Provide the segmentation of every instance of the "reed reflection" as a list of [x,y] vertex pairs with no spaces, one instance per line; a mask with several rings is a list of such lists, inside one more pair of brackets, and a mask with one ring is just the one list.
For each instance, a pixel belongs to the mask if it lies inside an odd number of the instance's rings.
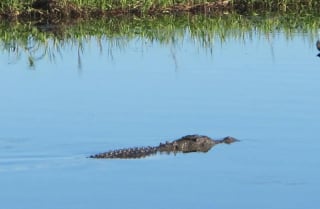
[[[235,14],[227,14],[229,15],[212,16],[210,17],[202,15],[180,16],[163,16],[155,18],[142,18],[134,17],[112,18],[107,20],[75,22],[70,21],[64,22],[24,23],[13,23],[4,22],[0,23],[0,50],[8,54],[10,58],[16,62],[26,57],[30,68],[35,68],[37,62],[46,58],[51,62],[56,62],[58,55],[63,58],[65,53],[71,50],[76,50],[75,57],[77,61],[78,69],[81,69],[83,64],[82,60],[86,51],[86,46],[95,40],[100,51],[107,51],[107,56],[112,59],[114,50],[126,49],[130,41],[135,40],[141,40],[141,43],[159,43],[171,49],[181,45],[185,41],[191,42],[198,49],[206,51],[211,54],[216,44],[221,45],[228,41],[246,42],[251,40],[253,36],[272,38],[273,35],[279,32],[284,33],[289,42],[298,33],[304,33],[308,30],[307,37],[310,41],[315,41],[317,36],[317,31],[320,26],[319,16],[309,16],[306,19],[302,14],[299,17],[288,14],[267,14],[259,17],[251,16],[246,17]],[[317,42],[318,50],[320,44]]]

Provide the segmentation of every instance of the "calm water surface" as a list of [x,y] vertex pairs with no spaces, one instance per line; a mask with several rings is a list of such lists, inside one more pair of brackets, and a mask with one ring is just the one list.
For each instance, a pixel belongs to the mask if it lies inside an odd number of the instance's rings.
[[[28,69],[26,57],[14,62],[3,52],[0,56],[0,194],[1,208],[11,209],[102,208],[158,208],[188,209],[201,208],[286,209],[319,209],[320,180],[319,133],[320,99],[320,61],[313,43],[306,38],[308,34],[297,34],[289,40],[281,32],[270,37],[254,36],[243,41],[228,40],[222,44],[217,43],[211,52],[195,46],[188,36],[177,46],[146,42],[142,39],[133,39],[125,48],[113,50],[112,55],[106,51],[100,51],[94,38],[85,46],[80,69],[76,49],[71,47],[64,50],[54,63],[44,59],[36,63],[35,69]],[[159,155],[137,160],[96,160],[85,158],[92,154],[115,148],[145,145],[156,145],[162,141],[171,140],[193,133],[203,134],[216,138],[232,135],[242,141],[231,145],[219,145],[206,154],[200,153],[174,155]]]

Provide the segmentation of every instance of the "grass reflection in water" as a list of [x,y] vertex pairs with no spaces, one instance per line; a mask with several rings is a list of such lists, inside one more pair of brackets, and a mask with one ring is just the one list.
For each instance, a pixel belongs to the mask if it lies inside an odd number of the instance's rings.
[[[237,14],[231,14],[219,16],[189,15],[177,16],[145,17],[145,18],[130,16],[126,17],[101,20],[86,21],[49,23],[45,22],[0,22],[0,49],[4,52],[8,54],[11,59],[17,61],[26,55],[29,67],[34,67],[37,61],[43,59],[56,60],[57,55],[63,56],[64,50],[68,47],[74,48],[78,51],[77,56],[79,67],[81,67],[81,60],[87,44],[93,39],[97,40],[100,50],[107,51],[109,56],[112,56],[112,51],[116,49],[125,49],[129,42],[135,39],[139,39],[145,42],[152,43],[156,42],[165,45],[173,46],[178,45],[188,36],[188,40],[195,44],[196,48],[210,52],[217,42],[222,45],[226,40],[239,41],[245,41],[254,35],[257,36],[264,36],[269,38],[277,32],[283,32],[289,40],[295,33],[300,32],[306,33],[309,42],[315,43],[318,37],[318,31],[320,24],[320,17],[308,14],[297,16],[286,14],[273,14],[245,16]],[[107,46],[103,45],[107,42]]]

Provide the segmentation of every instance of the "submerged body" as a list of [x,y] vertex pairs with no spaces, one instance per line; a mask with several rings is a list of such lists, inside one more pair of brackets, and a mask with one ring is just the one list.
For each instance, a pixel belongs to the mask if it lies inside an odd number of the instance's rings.
[[134,148],[129,148],[114,150],[90,156],[90,158],[121,158],[125,159],[136,158],[141,158],[149,156],[158,153],[158,152],[163,153],[167,153],[167,154],[180,152],[184,153],[195,152],[208,152],[213,146],[217,144],[224,143],[229,144],[238,141],[238,140],[234,138],[229,136],[224,138],[220,140],[214,140],[209,137],[200,135],[188,135],[173,141],[172,142],[160,143],[159,146],[138,147]]

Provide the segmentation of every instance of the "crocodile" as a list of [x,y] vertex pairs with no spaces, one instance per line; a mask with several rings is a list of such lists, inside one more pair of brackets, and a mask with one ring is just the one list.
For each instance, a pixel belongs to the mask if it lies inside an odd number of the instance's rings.
[[179,152],[183,153],[198,152],[208,152],[211,148],[217,144],[223,143],[228,144],[239,141],[238,139],[228,136],[222,139],[218,140],[213,139],[207,136],[201,135],[187,135],[171,142],[160,143],[158,146],[153,146],[139,147],[119,149],[109,151],[89,156],[92,158],[114,158],[125,159],[138,158],[142,158],[159,153],[164,153],[168,154],[173,153],[175,154]]

